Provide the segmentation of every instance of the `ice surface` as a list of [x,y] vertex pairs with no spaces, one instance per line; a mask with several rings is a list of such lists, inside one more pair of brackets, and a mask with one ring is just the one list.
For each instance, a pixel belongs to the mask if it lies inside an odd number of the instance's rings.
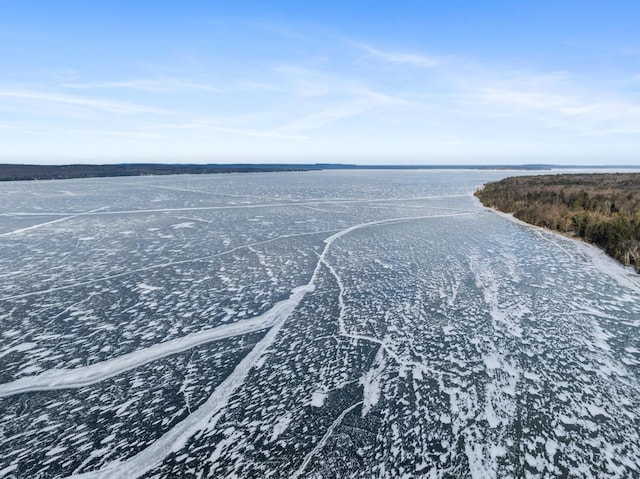
[[[207,329],[172,340],[88,366],[71,369],[52,369],[34,376],[27,376],[8,383],[0,384],[0,397],[21,393],[29,392],[82,387],[99,382],[158,359],[184,351],[209,342],[259,331],[273,326],[278,318],[279,311],[288,306],[290,299],[277,304],[270,310],[260,316],[211,329]],[[24,343],[11,349],[15,351],[24,351],[32,348],[34,343]]]
[[432,478],[563,477],[579,472],[584,477],[634,477],[640,475],[640,334],[640,280],[593,248],[486,210],[470,195],[478,184],[512,173],[459,171],[331,172],[124,178],[0,184],[0,269],[0,477],[427,477]]

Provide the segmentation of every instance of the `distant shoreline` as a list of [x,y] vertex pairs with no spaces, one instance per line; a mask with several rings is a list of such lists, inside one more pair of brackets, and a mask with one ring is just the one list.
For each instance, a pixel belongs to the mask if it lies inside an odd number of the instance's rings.
[[12,164],[0,164],[0,181],[19,181],[86,178],[161,175],[239,173],[335,170],[403,170],[418,169],[423,170],[440,169],[461,170],[459,169],[488,170],[544,171],[546,170],[569,168],[625,168],[634,169],[640,166],[604,166],[559,165],[541,164],[500,165],[365,165],[324,163],[304,164],[253,164],[249,163],[225,164],[180,164],[158,163],[124,163],[120,164],[78,164],[56,165]]
[[18,181],[41,180],[73,179],[88,178],[115,177],[146,176],[194,174],[239,173],[289,171],[308,171],[310,168],[304,168],[298,165],[226,165],[210,164],[206,165],[190,164],[159,164],[128,163],[122,164],[95,165],[91,164],[45,165],[0,164],[0,181]]
[[484,206],[507,213],[524,222],[551,230],[596,245],[625,266],[634,266],[636,271],[640,274],[640,173],[595,173],[591,174],[569,174],[513,177],[489,183],[475,193]]

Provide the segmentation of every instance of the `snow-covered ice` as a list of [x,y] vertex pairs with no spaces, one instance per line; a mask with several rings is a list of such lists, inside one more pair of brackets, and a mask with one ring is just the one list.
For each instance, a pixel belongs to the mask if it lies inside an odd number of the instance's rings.
[[118,178],[1,184],[0,190],[0,280],[0,477],[427,477],[431,478],[570,477],[578,470],[583,478],[640,477],[640,280],[590,246],[530,226],[482,207],[472,195],[475,186],[513,172],[427,171],[353,171]]

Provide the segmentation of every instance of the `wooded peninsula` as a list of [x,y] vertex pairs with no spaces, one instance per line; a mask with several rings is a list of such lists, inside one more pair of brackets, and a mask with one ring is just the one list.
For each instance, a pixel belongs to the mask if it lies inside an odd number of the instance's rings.
[[610,174],[572,174],[512,177],[487,184],[475,194],[485,206],[507,213],[513,213],[516,218],[531,224],[554,230],[579,238],[603,248],[605,252],[626,266],[631,265],[640,273],[640,173]]

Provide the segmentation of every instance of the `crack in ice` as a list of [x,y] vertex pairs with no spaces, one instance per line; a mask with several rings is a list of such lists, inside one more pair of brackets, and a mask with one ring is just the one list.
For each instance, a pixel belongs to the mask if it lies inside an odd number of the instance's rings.
[[342,422],[346,415],[357,407],[363,404],[363,401],[359,401],[346,409],[339,415],[329,427],[321,439],[312,450],[305,457],[301,465],[290,478],[295,479],[299,478],[301,474],[303,474],[313,457],[321,451],[324,447],[333,433],[333,432]]
[[19,299],[32,296],[70,289],[80,286],[84,286],[131,275],[137,273],[155,270],[199,261],[203,261],[212,259],[230,254],[240,250],[258,246],[283,239],[299,237],[336,231],[335,228],[330,230],[324,230],[284,235],[235,247],[222,252],[183,260],[161,263],[135,269],[128,270],[124,272],[62,286],[8,296],[0,298],[0,301]]
[[266,329],[274,325],[281,303],[287,303],[288,299],[279,303],[266,313],[253,318],[191,334],[158,344],[111,359],[93,364],[88,366],[71,369],[54,369],[48,370],[38,375],[23,377],[11,382],[0,384],[0,397],[4,397],[23,393],[64,389],[78,388],[94,384],[159,359],[188,350],[207,343],[251,333]]
[[22,233],[35,229],[46,226],[65,221],[81,216],[85,216],[97,213],[98,212],[107,208],[107,206],[91,210],[74,214],[46,222],[40,223],[34,225],[19,229],[3,233],[0,233],[0,237],[4,237]]
[[[307,293],[313,291],[319,273],[325,262],[326,255],[334,241],[356,230],[368,227],[422,219],[474,215],[475,213],[401,217],[358,224],[335,233],[324,240],[325,246],[317,262],[310,281],[306,285],[293,289],[290,297],[278,303],[264,315],[273,316],[273,326],[269,331],[241,361],[231,373],[213,392],[205,403],[149,446],[137,454],[123,461],[115,460],[101,469],[68,477],[90,479],[119,477],[136,478],[153,469],[169,455],[183,448],[191,437],[209,425],[215,425],[219,419],[219,412],[225,408],[234,392],[242,385],[251,370],[274,341],[277,335],[293,311]],[[327,439],[335,426],[324,435]],[[342,420],[347,411],[338,418]],[[323,447],[322,441],[316,447]],[[359,403],[351,407],[356,407]]]
[[[300,206],[311,205],[309,206],[354,203],[377,203],[387,201],[403,201],[426,200],[449,198],[467,197],[470,195],[464,194],[456,195],[442,195],[379,199],[363,199],[341,200],[314,201],[283,203],[236,205],[192,207],[150,209],[126,210],[115,210],[103,212],[83,212],[78,215],[107,215],[130,214],[163,213],[168,212],[201,211],[240,209],[263,208],[277,207]],[[59,216],[68,215],[68,213],[56,212],[42,212],[38,213],[20,212],[4,213],[0,216]]]

